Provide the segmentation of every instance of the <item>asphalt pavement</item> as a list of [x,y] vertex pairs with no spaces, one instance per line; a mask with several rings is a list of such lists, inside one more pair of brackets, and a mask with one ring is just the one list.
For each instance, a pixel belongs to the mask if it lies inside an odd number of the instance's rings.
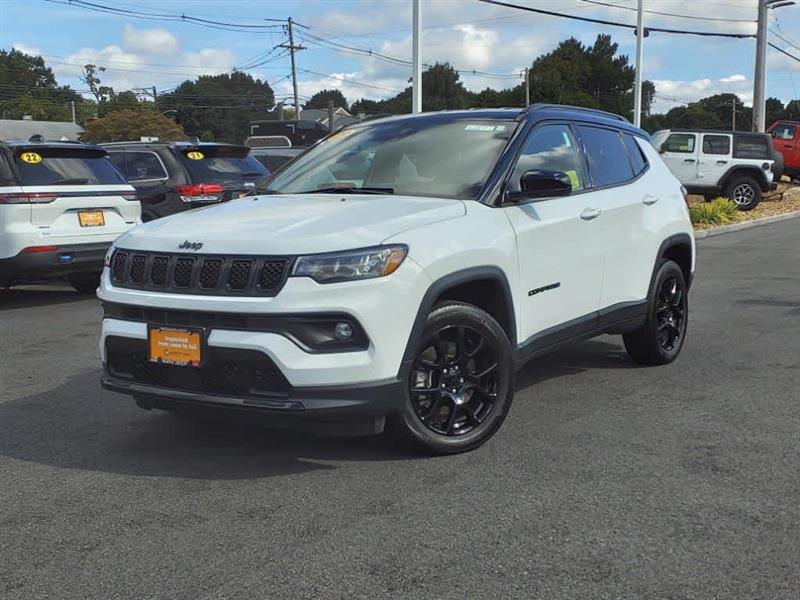
[[207,421],[138,410],[131,400],[99,389],[99,303],[54,285],[0,292],[0,599],[21,599],[414,599],[794,599],[800,597],[800,221],[793,220],[699,241],[698,273],[690,298],[690,333],[682,355],[672,366],[639,368],[626,357],[618,338],[606,337],[575,345],[529,364],[520,374],[516,399],[504,427],[489,443],[472,453],[451,457],[423,458],[384,438],[339,439],[273,431],[252,420]]

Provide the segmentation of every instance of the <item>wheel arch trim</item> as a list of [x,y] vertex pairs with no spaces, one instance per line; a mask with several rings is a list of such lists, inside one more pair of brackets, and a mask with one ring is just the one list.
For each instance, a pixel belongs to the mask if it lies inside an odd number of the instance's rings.
[[509,317],[509,336],[512,347],[516,348],[516,320],[512,292],[505,272],[498,266],[485,265],[468,268],[450,273],[434,281],[428,288],[423,296],[410,332],[400,367],[398,376],[404,379],[407,371],[414,359],[414,353],[422,335],[428,316],[433,309],[437,298],[450,289],[469,282],[489,279],[499,284],[502,291],[504,305]]

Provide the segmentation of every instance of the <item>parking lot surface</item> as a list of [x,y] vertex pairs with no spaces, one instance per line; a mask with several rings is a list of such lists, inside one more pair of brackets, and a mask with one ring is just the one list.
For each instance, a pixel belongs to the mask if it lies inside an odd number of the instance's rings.
[[268,430],[261,423],[204,421],[138,410],[130,399],[100,390],[97,344],[101,311],[98,302],[51,285],[0,293],[0,597],[12,599],[413,598],[506,598],[787,599],[800,597],[800,409],[800,227],[796,220],[699,241],[697,277],[690,298],[690,335],[680,360],[666,367],[640,368],[626,357],[619,338],[604,337],[569,347],[531,364],[520,373],[515,406],[500,433],[477,451],[453,457],[421,458],[383,438],[335,439]]

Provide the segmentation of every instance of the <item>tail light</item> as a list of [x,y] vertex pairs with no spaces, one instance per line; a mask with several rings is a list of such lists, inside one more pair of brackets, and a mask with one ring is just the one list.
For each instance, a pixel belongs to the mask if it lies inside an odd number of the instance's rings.
[[57,246],[53,245],[45,245],[41,246],[37,246],[27,247],[22,250],[22,253],[27,254],[43,253],[48,252],[54,252],[58,250]]
[[689,195],[687,189],[683,186],[681,186],[681,192],[683,196],[686,205],[689,206]]
[[58,194],[54,193],[19,193],[13,192],[11,193],[0,193],[0,204],[39,204],[50,203],[57,199]]
[[224,190],[222,184],[202,184],[179,185],[173,189],[180,197],[183,202],[188,202],[219,201],[222,197]]

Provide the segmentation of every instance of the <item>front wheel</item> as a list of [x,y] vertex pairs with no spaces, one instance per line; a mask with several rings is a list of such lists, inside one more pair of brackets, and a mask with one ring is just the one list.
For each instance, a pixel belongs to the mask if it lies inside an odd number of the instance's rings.
[[100,282],[101,273],[80,273],[82,274],[70,275],[67,279],[74,289],[81,294],[95,294]]
[[656,274],[648,304],[646,321],[640,329],[624,335],[623,340],[628,354],[637,362],[648,365],[662,365],[674,361],[680,353],[686,336],[688,323],[688,288],[682,270],[674,261],[665,260],[660,265]]
[[514,394],[514,364],[511,344],[504,330],[491,315],[472,305],[452,302],[440,305],[430,313],[408,377],[406,400],[398,419],[401,432],[414,443],[432,453],[449,454],[467,451],[480,446],[495,434],[507,415]]

